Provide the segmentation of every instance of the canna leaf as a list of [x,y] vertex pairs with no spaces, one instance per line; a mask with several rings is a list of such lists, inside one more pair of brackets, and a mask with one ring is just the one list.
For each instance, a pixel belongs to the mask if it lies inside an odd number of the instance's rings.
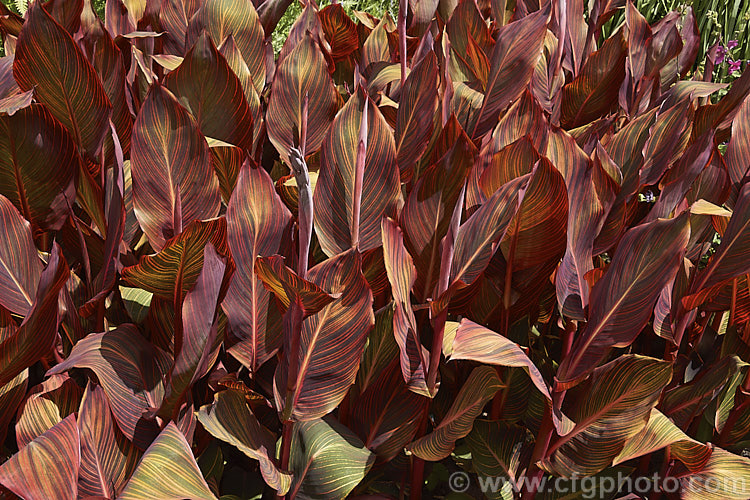
[[132,325],[125,324],[111,331],[95,334],[90,334],[76,344],[67,359],[49,370],[47,375],[62,373],[72,368],[89,368],[95,373],[110,402],[113,414],[121,431],[139,448],[145,449],[158,433],[158,427],[155,421],[146,419],[143,414],[150,408],[158,407],[164,395],[164,378],[171,363],[170,357],[156,348],[140,335],[137,329]]
[[26,316],[32,307],[43,266],[38,256],[32,237],[31,225],[23,219],[11,202],[5,197],[0,194],[0,229],[2,241],[6,242],[0,249],[0,287],[4,291],[0,296],[0,304],[13,313]]
[[626,347],[633,342],[647,322],[663,287],[673,279],[682,261],[690,233],[687,213],[677,218],[666,220],[662,219],[632,228],[622,239],[612,261],[605,274],[593,287],[588,322],[582,333],[577,336],[570,353],[561,363],[557,376],[561,387],[573,386],[604,358],[612,347]]
[[61,374],[49,378],[31,390],[24,403],[19,409],[16,421],[16,439],[19,449],[26,446],[40,435],[52,428],[69,415],[77,410],[83,392],[76,383],[65,374]]
[[81,444],[81,461],[78,480],[79,496],[100,496],[108,498],[116,498],[133,472],[141,456],[140,452],[122,434],[115,426],[107,397],[102,387],[89,382],[82,399],[78,415],[78,422]]
[[95,159],[100,151],[106,134],[109,128],[108,122],[112,107],[101,82],[93,67],[85,58],[71,36],[53,19],[40,2],[35,2],[28,11],[26,20],[18,37],[13,73],[20,88],[25,91],[34,88],[36,98],[68,129],[76,143],[88,153],[89,158]]
[[211,492],[202,475],[195,460],[189,444],[174,422],[170,422],[147,449],[133,474],[117,500],[143,500],[157,498],[168,500],[180,500],[186,498],[198,500],[216,500],[216,496]]
[[[63,126],[50,113],[44,105],[33,104],[10,116],[0,116],[0,193],[12,202],[25,219],[44,229],[57,230],[61,228],[70,214],[69,204],[73,206],[76,196],[76,182],[80,163],[75,144]],[[53,170],[57,173],[52,179],[47,173]]]
[[291,217],[289,210],[284,206],[275,190],[270,176],[261,168],[253,168],[247,161],[241,168],[236,187],[227,207],[227,242],[236,266],[229,289],[222,305],[232,332],[239,341],[227,350],[253,373],[280,348],[281,338],[280,322],[274,320],[273,314],[269,314],[269,307],[275,307],[270,300],[270,294],[256,274],[254,263],[256,256],[270,256],[276,254]]
[[195,220],[209,219],[218,215],[220,206],[219,183],[211,164],[208,146],[195,121],[179,103],[173,94],[156,82],[151,88],[134,124],[131,151],[132,192],[135,214],[152,247],[157,251],[162,250],[168,240],[180,234],[187,225]]
[[189,50],[180,66],[168,74],[162,83],[189,109],[196,120],[201,133],[205,136],[217,139],[250,150],[253,145],[253,115],[244,94],[243,86],[225,59],[216,48],[207,33],[203,32]]
[[250,458],[260,462],[261,473],[267,484],[276,490],[279,495],[286,495],[291,483],[291,477],[278,469],[273,460],[275,452],[275,439],[272,433],[258,422],[255,416],[248,407],[243,394],[234,390],[228,390],[215,393],[213,402],[200,408],[197,417],[206,430],[216,438],[229,443],[236,447]]
[[197,4],[201,7],[189,19],[185,40],[185,47],[192,47],[204,30],[208,33],[213,41],[214,46],[221,46],[230,35],[233,39],[250,72],[255,89],[258,94],[262,93],[266,83],[266,76],[264,32],[257,13],[252,2],[243,0],[207,0]]
[[42,271],[32,307],[18,329],[4,336],[0,342],[0,388],[14,379],[19,374],[42,358],[48,355],[55,347],[59,322],[58,303],[60,292],[70,276],[70,271],[60,248],[57,243],[53,243],[47,267]]
[[486,366],[478,366],[472,371],[447,413],[431,433],[419,438],[407,446],[407,450],[423,460],[438,461],[448,457],[455,447],[455,442],[459,439],[466,436],[471,430],[475,419],[480,413],[485,405],[502,386],[494,368]]
[[725,158],[729,174],[733,184],[739,183],[744,177],[750,167],[750,132],[750,97],[746,97],[735,116],[732,122],[732,135],[727,147]]
[[[322,249],[329,257],[351,249],[357,237],[359,250],[363,252],[381,246],[380,222],[383,216],[394,216],[401,197],[398,168],[396,164],[394,141],[390,128],[377,107],[361,88],[349,100],[337,115],[322,147],[320,172],[313,196],[315,230]],[[360,216],[358,221],[354,221],[354,206],[357,202],[355,189],[359,139],[361,134],[366,134],[365,146],[364,171],[361,189]],[[367,120],[362,121],[366,112]],[[359,130],[366,125],[364,131]],[[354,234],[358,226],[358,234]]]
[[[303,39],[279,65],[272,84],[266,115],[266,123],[269,139],[283,160],[287,161],[290,148],[305,145],[303,152],[307,155],[319,150],[339,106],[339,98],[329,76],[325,59],[311,34],[307,34]],[[303,119],[302,112],[306,95],[308,99],[306,137],[301,139]]]
[[290,465],[293,479],[289,494],[291,498],[345,498],[362,480],[373,465],[374,456],[351,431],[331,417],[327,418],[295,423],[292,431]]
[[75,500],[78,496],[77,478],[80,461],[80,438],[75,415],[70,415],[33,441],[0,466],[0,484],[6,487],[19,496],[32,500],[42,500],[52,498],[63,500]]
[[476,139],[493,128],[496,123],[498,113],[504,110],[521,95],[531,80],[536,63],[541,53],[550,15],[551,3],[539,10],[519,20],[501,27],[497,36],[497,41],[490,57],[490,69],[486,92],[474,126],[469,128],[472,132],[471,136]]
[[652,409],[657,403],[662,390],[671,380],[672,368],[670,363],[638,355],[623,355],[594,371],[590,379],[566,399],[574,402],[568,413],[576,424],[572,430],[552,444],[545,459],[540,464],[544,470],[565,477],[581,474],[591,475],[606,469],[620,453],[628,440],[643,430],[647,423]]
[[[313,315],[305,318],[302,324],[299,353],[289,353],[290,345],[285,342],[284,358],[277,368],[274,380],[274,391],[277,407],[300,421],[310,421],[324,416],[338,406],[355,380],[367,336],[374,324],[374,315],[372,311],[372,293],[361,271],[361,256],[353,250],[327,260],[309,270],[308,279],[324,290],[342,295]],[[287,377],[289,356],[296,356],[298,376],[290,397],[284,399],[288,384]]]
[[226,241],[226,220],[222,218],[205,221],[197,221],[190,225],[178,236],[166,242],[161,251],[155,254],[146,256],[137,264],[123,269],[121,274],[124,282],[154,294],[159,297],[174,302],[175,297],[183,297],[194,285],[200,274],[203,264],[204,249],[207,244],[212,244],[219,254],[225,256],[229,253]]

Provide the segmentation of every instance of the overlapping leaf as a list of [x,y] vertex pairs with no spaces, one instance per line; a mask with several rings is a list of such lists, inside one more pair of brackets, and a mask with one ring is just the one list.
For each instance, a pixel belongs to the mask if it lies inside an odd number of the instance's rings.
[[255,372],[280,347],[281,335],[280,323],[269,316],[270,295],[254,271],[255,256],[271,256],[277,252],[283,235],[292,215],[282,203],[274,189],[271,179],[264,170],[252,167],[246,162],[240,172],[235,190],[227,209],[227,240],[236,268],[222,308],[227,316],[232,333],[240,340],[230,348],[229,352],[243,363],[251,372]]
[[32,307],[43,266],[39,259],[33,242],[30,224],[22,218],[18,211],[6,197],[0,195],[0,230],[2,234],[1,239],[7,243],[0,248],[0,287],[4,291],[0,296],[0,304],[11,312],[25,316]]
[[253,144],[253,116],[245,96],[242,84],[225,59],[217,50],[207,33],[203,32],[197,39],[186,55],[179,67],[169,73],[165,78],[163,83],[192,113],[202,134],[249,150]]
[[606,273],[592,289],[589,320],[583,332],[577,336],[570,354],[562,363],[557,375],[561,384],[573,384],[599,363],[612,347],[624,347],[632,343],[650,317],[652,309],[663,287],[673,279],[682,260],[689,236],[689,227],[687,213],[675,219],[662,219],[633,228],[624,236]]

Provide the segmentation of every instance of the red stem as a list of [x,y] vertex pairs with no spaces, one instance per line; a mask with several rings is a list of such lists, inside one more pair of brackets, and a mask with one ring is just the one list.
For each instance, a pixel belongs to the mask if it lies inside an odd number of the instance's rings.
[[399,4],[398,21],[398,28],[400,60],[400,75],[401,91],[403,92],[404,85],[406,77],[407,43],[406,45],[406,21],[408,9],[408,0],[400,0]]
[[544,472],[535,464],[546,456],[554,429],[552,418],[552,406],[550,402],[546,403],[545,410],[528,469],[528,487],[522,496],[522,500],[533,500],[535,496],[537,487]]
[[[422,492],[422,487],[424,483],[424,460],[423,460],[415,455],[411,455],[411,475],[410,500],[421,500]],[[424,435],[426,429],[429,411],[429,405],[425,405],[420,424],[416,434],[416,436],[420,436]]]

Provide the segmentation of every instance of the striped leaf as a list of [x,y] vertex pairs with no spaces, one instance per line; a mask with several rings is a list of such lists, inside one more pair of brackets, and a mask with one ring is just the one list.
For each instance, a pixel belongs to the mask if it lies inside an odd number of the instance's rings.
[[[339,98],[328,72],[328,68],[324,57],[312,35],[307,34],[277,68],[271,89],[266,116],[266,122],[268,137],[282,159],[287,160],[290,148],[305,143],[304,154],[311,154],[319,150],[339,106]],[[308,99],[306,124],[306,137],[301,141],[300,136],[302,131],[304,102],[306,95]]]
[[158,427],[155,421],[146,419],[143,414],[150,408],[158,407],[164,395],[164,384],[163,379],[172,363],[170,357],[156,348],[141,336],[135,326],[126,324],[107,332],[95,334],[90,334],[76,344],[67,359],[49,370],[47,374],[52,375],[65,372],[73,368],[87,368],[92,370],[96,375],[109,400],[113,414],[121,431],[139,448],[144,449],[158,433]]
[[72,38],[50,15],[40,2],[35,2],[28,11],[26,21],[18,37],[13,72],[20,89],[26,91],[34,88],[36,98],[68,129],[76,143],[82,147],[92,159],[97,157],[109,128],[108,122],[112,107],[100,79]]
[[182,329],[181,335],[175,335],[175,358],[165,388],[165,394],[158,413],[165,418],[169,418],[179,407],[185,395],[194,383],[207,374],[216,359],[222,339],[219,333],[219,327],[216,316],[221,298],[221,290],[227,268],[227,260],[218,255],[210,242],[204,247],[203,265],[194,287],[185,297],[184,301],[181,305]]
[[680,428],[688,428],[692,419],[704,413],[708,405],[713,401],[744,363],[736,356],[728,356],[708,367],[694,379],[690,382],[666,391],[659,406],[661,411],[675,422]]
[[464,223],[460,227],[457,234],[454,255],[451,266],[450,281],[452,285],[470,285],[475,281],[488,265],[496,249],[499,242],[504,236],[519,205],[519,191],[527,181],[529,177],[520,177],[506,184],[499,189]]
[[355,23],[351,19],[346,13],[340,4],[330,4],[322,8],[318,13],[320,20],[322,29],[331,48],[331,57],[335,61],[349,57],[354,51],[358,49],[359,41]]
[[598,195],[595,181],[596,167],[570,136],[564,133],[552,135],[547,153],[556,168],[565,174],[569,204],[567,227],[566,250],[555,276],[556,296],[563,313],[567,317],[580,320],[584,319],[584,311],[589,302],[589,287],[584,278],[593,268],[593,247],[595,238],[604,221],[606,209]]
[[498,113],[504,110],[521,95],[531,80],[537,61],[541,54],[551,10],[551,4],[533,13],[500,28],[497,37],[497,41],[490,57],[490,70],[485,95],[474,126],[469,128],[472,138],[478,138],[495,126]]
[[499,334],[467,319],[462,319],[455,333],[450,355],[450,360],[470,360],[492,365],[523,368],[535,386],[551,402],[551,396],[547,384],[538,369],[516,343],[511,341]]
[[[0,407],[6,409],[0,415],[0,440],[4,442],[8,431],[10,422],[16,418],[16,411],[26,397],[28,384],[28,369],[25,369],[5,385],[0,387]],[[0,341],[4,338],[0,334]]]
[[16,439],[19,449],[26,446],[40,435],[52,428],[72,413],[76,412],[83,392],[77,384],[65,374],[53,376],[31,389],[24,403],[19,409],[16,421]]
[[315,314],[335,299],[339,297],[341,293],[328,293],[314,282],[302,279],[284,264],[283,258],[278,255],[268,257],[257,257],[254,272],[268,290],[274,293],[285,310],[289,308],[290,304],[298,299],[305,316]]
[[18,329],[4,336],[0,342],[0,388],[15,378],[21,372],[49,354],[55,348],[59,323],[58,300],[61,291],[70,276],[70,271],[60,248],[57,243],[53,243],[47,267],[42,271],[32,307]]
[[[253,119],[253,148],[256,149],[259,145],[260,140],[264,137],[264,120],[259,93],[254,84],[251,73],[232,35],[228,35],[224,42],[219,47],[219,51],[224,57],[227,63],[239,80],[242,86],[243,91]],[[217,148],[212,148],[212,152],[216,149]],[[230,197],[226,196],[227,201]]]
[[[566,243],[566,225],[568,217],[568,200],[565,182],[562,176],[546,158],[542,158],[535,165],[525,189],[521,202],[500,245],[502,252],[511,267],[505,272],[514,272],[532,268],[550,261],[558,261],[564,252]],[[485,193],[489,196],[502,186],[493,186]]]
[[122,434],[115,426],[107,397],[102,387],[89,382],[82,399],[78,415],[78,422],[81,444],[81,459],[78,482],[79,496],[100,496],[114,499],[121,491],[139,461],[141,454]]
[[739,183],[746,174],[750,165],[749,157],[750,159],[750,96],[744,100],[732,123],[732,131],[731,138],[727,146],[725,158],[729,174],[733,184]]
[[0,249],[0,287],[4,291],[0,296],[0,304],[11,312],[23,316],[27,315],[32,306],[43,267],[32,238],[31,225],[20,215],[18,211],[6,197],[0,195],[0,237],[5,243]]
[[429,164],[420,175],[411,190],[401,211],[400,224],[404,232],[404,241],[408,250],[414,257],[417,270],[415,296],[424,301],[433,296],[440,270],[440,243],[447,233],[456,204],[461,202],[461,193],[466,179],[473,165],[477,150],[453,116],[446,124],[437,139],[429,158]]
[[432,461],[442,460],[449,456],[455,446],[455,442],[471,432],[474,420],[481,412],[486,403],[490,400],[501,387],[501,383],[494,368],[487,366],[481,366],[474,368],[445,415],[440,422],[430,433],[416,440],[407,446],[407,450],[423,460]]
[[[682,442],[700,444],[687,435],[660,411],[654,408],[651,412],[646,426],[637,434],[628,439],[620,452],[614,460],[613,465],[617,465],[654,452],[672,445],[678,445]],[[710,456],[710,449],[706,446],[706,452],[696,455],[695,459],[701,455]]]
[[350,430],[331,417],[327,418],[295,423],[292,434],[289,467],[294,477],[289,494],[289,498],[345,498],[360,483],[372,466],[375,457]]
[[379,461],[387,462],[394,459],[403,449],[405,445],[413,440],[417,432],[427,406],[430,400],[411,391],[404,382],[398,362],[395,355],[388,366],[384,367],[369,385],[367,389],[351,402],[353,409],[350,419],[350,426],[363,440],[365,446],[376,454]]
[[158,297],[172,301],[178,296],[183,297],[194,285],[202,269],[204,248],[210,242],[220,255],[228,256],[229,252],[226,241],[226,221],[224,217],[207,221],[197,221],[190,225],[178,236],[166,242],[161,251],[155,254],[144,256],[138,264],[123,269],[121,275],[126,283],[154,294]]
[[[394,216],[401,197],[398,168],[396,164],[394,141],[390,128],[378,108],[360,87],[337,115],[322,147],[320,172],[313,196],[315,230],[322,249],[327,255],[332,256],[348,250],[358,238],[358,249],[363,252],[381,246],[380,222],[383,216]],[[361,135],[366,133],[365,146],[364,169],[361,187],[361,200],[357,200],[356,184],[358,149]],[[359,220],[354,222],[355,212],[354,208],[359,201],[361,209]]]
[[588,322],[581,334],[577,335],[570,354],[562,361],[557,376],[562,387],[574,385],[601,361],[613,347],[626,347],[632,343],[649,320],[654,306],[664,286],[674,278],[683,258],[690,234],[689,220],[686,213],[675,219],[662,219],[638,226],[628,231],[622,239],[607,271],[592,289]]
[[190,447],[185,438],[174,422],[170,422],[147,449],[129,481],[118,498],[120,500],[144,500],[157,498],[165,500],[180,500],[186,498],[197,500],[216,500],[216,496],[212,492],[201,474]]
[[470,206],[480,205],[495,193],[500,187],[518,177],[531,173],[540,157],[529,137],[525,136],[508,145],[493,155],[484,169],[475,180],[478,193],[466,203]]
[[[374,325],[372,306],[373,299],[371,291],[361,271],[361,255],[353,250],[327,260],[309,270],[308,279],[322,289],[341,296],[315,314],[304,319],[301,330],[300,349],[298,353],[289,353],[290,347],[286,338],[284,356],[276,371],[274,389],[277,407],[287,413],[291,413],[296,420],[307,421],[323,417],[337,407],[355,380],[367,336]],[[297,356],[298,375],[291,394],[284,401],[284,391],[288,386],[287,376],[290,356]]]
[[690,125],[693,113],[693,109],[689,100],[685,100],[667,109],[663,106],[657,113],[655,122],[650,129],[649,138],[644,147],[643,152],[645,162],[641,169],[640,176],[642,184],[655,184],[669,167],[674,160],[679,158],[684,152],[690,137]]
[[187,225],[195,220],[209,219],[218,215],[221,201],[218,180],[212,168],[208,146],[195,120],[178,102],[174,95],[157,82],[151,88],[134,124],[131,151],[132,192],[135,214],[152,247],[159,252],[168,240],[180,234]]
[[627,41],[622,29],[604,42],[601,48],[589,57],[573,81],[564,86],[562,90],[561,119],[562,125],[567,129],[575,128],[588,123],[608,113],[617,103],[619,87],[625,77],[625,62],[627,54]]
[[205,136],[217,139],[250,150],[253,145],[253,116],[245,96],[242,84],[224,57],[218,51],[207,33],[203,31],[188,52],[179,67],[172,71],[164,78],[163,83],[193,115],[197,122],[201,133]]
[[432,134],[434,113],[438,102],[437,89],[437,61],[434,52],[430,51],[409,74],[405,82],[399,103],[395,132],[396,159],[403,179],[423,153]]
[[505,479],[500,490],[496,492],[487,492],[487,497],[491,499],[498,498],[513,499],[514,484],[518,484],[519,476],[530,455],[531,449],[531,436],[525,428],[499,421],[478,419],[474,422],[472,432],[465,438],[472,456],[472,463],[477,473],[483,476],[496,478],[500,477]]
[[750,486],[747,482],[747,478],[750,477],[750,461],[747,457],[735,455],[720,448],[714,448],[704,467],[695,474],[687,475],[680,478],[681,489],[681,498],[685,500],[735,500],[745,499],[750,496]]
[[662,390],[672,378],[672,367],[670,363],[638,355],[624,355],[594,371],[588,382],[577,388],[575,394],[570,393],[566,399],[573,402],[569,415],[576,424],[572,431],[554,441],[541,465],[547,471],[563,477],[595,474],[609,467],[622,450],[628,440],[643,430],[647,423],[652,409],[658,401]]
[[417,326],[416,320],[411,304],[411,291],[415,282],[416,269],[411,256],[404,246],[404,237],[402,231],[392,219],[384,218],[382,222],[383,256],[387,275],[390,283],[394,301],[393,322],[393,333],[400,352],[400,365],[403,378],[409,389],[419,394],[430,396],[426,383],[426,376],[430,355],[429,351],[422,346],[419,335],[420,330]]
[[[76,196],[76,182],[80,161],[75,144],[65,129],[42,104],[33,104],[10,116],[0,116],[0,193],[11,201],[27,220],[44,229],[57,230],[63,226],[70,212],[68,206],[74,203]],[[51,177],[47,174],[55,170],[56,175]]]
[[246,403],[244,394],[234,390],[227,390],[215,393],[213,402],[200,408],[196,416],[203,427],[216,438],[231,444],[237,448],[250,458],[259,461],[261,473],[267,484],[277,491],[280,496],[286,494],[291,484],[291,476],[279,470],[273,459],[275,452],[275,437],[270,431],[260,424]]
[[208,33],[216,46],[221,46],[230,35],[240,52],[250,72],[254,86],[258,94],[262,93],[266,83],[265,44],[265,35],[253,3],[247,0],[206,0],[195,14],[190,18],[185,40],[185,47],[192,47],[204,29]]
[[395,306],[392,302],[375,312],[375,325],[373,330],[369,335],[357,375],[356,383],[350,394],[361,394],[373,383],[378,375],[386,369],[391,362],[398,354],[399,350],[393,332],[393,319]]
[[228,291],[222,305],[232,332],[239,341],[227,350],[253,373],[280,348],[281,338],[280,324],[268,311],[271,306],[270,294],[256,274],[254,268],[255,257],[276,255],[292,215],[281,201],[268,174],[261,168],[253,168],[247,161],[241,169],[235,189],[227,209],[227,240],[236,268]]
[[687,294],[682,297],[682,304],[688,310],[692,309],[716,295],[722,287],[736,277],[746,274],[750,271],[746,254],[750,246],[750,185],[745,184],[740,191],[730,220],[722,237],[722,241],[706,267],[695,275]]
[[80,438],[75,415],[70,415],[33,441],[0,466],[0,485],[4,486],[20,497],[31,500],[47,500],[53,498],[61,500],[75,500],[78,496],[78,476],[80,460]]

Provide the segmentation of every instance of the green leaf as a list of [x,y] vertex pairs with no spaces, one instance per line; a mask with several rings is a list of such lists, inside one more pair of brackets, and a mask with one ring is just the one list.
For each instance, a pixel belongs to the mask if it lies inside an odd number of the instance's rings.
[[243,394],[233,390],[229,390],[215,393],[213,402],[200,408],[196,416],[203,427],[216,438],[229,443],[236,447],[251,459],[260,461],[260,469],[265,481],[281,495],[287,494],[291,483],[291,477],[278,469],[273,459],[275,450],[275,438],[271,432],[259,423],[255,416],[247,405]]
[[432,432],[418,439],[407,446],[407,450],[423,460],[438,461],[448,457],[455,447],[455,442],[471,432],[474,420],[481,412],[486,403],[490,400],[501,387],[501,383],[494,368],[487,366],[479,366],[473,370],[459,392],[452,405],[439,424],[434,428]]
[[359,484],[373,465],[374,456],[351,431],[331,417],[295,423],[292,434],[289,468],[293,475],[293,482],[289,493],[290,498],[331,499],[344,499]]
[[193,455],[189,444],[174,422],[170,422],[147,449],[133,474],[117,500],[150,500],[156,498],[167,500],[181,500],[187,498],[198,500],[216,500],[216,496],[211,492],[200,471]]

